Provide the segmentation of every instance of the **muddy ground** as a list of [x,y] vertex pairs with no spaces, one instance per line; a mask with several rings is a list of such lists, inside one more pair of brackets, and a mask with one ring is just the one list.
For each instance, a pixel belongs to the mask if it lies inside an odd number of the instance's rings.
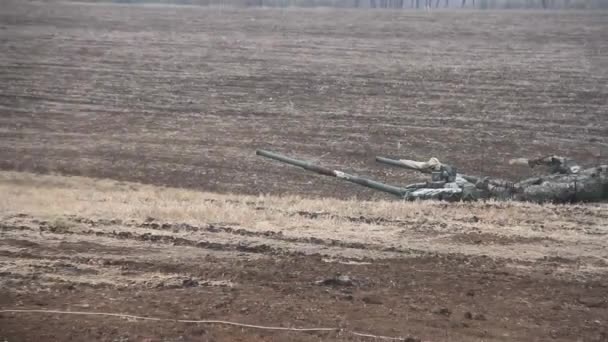
[[[8,341],[86,341],[133,341],[292,340],[297,341],[338,340],[368,340],[347,333],[353,331],[430,341],[606,341],[608,316],[608,280],[604,271],[583,277],[574,265],[590,266],[588,261],[555,257],[526,261],[451,253],[438,254],[412,250],[383,250],[375,245],[345,244],[319,239],[303,239],[297,243],[276,234],[252,233],[245,229],[238,230],[166,224],[150,221],[137,224],[110,220],[68,219],[74,225],[59,225],[22,216],[3,224],[3,262],[1,307],[123,313],[173,319],[219,319],[260,325],[298,327],[338,327],[344,329],[341,333],[275,332],[224,326],[188,323],[136,321],[109,317],[64,316],[49,314],[2,313],[0,335]],[[205,240],[175,238],[173,234],[187,230],[206,230]],[[478,246],[514,243],[479,237],[464,243]],[[338,275],[349,276],[350,282],[334,281]],[[225,242],[225,234],[234,236],[233,242]]]
[[533,174],[529,169],[507,165],[508,159],[556,153],[570,155],[586,165],[607,161],[608,133],[608,39],[608,12],[437,11],[429,14],[409,11],[365,11],[298,9],[246,10],[169,6],[140,6],[8,1],[0,15],[0,168],[103,177],[223,192],[255,194],[259,192],[369,198],[381,195],[331,179],[313,178],[299,170],[278,166],[254,156],[254,148],[268,148],[395,184],[418,180],[414,174],[375,164],[374,154],[427,160],[433,155],[469,173],[515,178]]

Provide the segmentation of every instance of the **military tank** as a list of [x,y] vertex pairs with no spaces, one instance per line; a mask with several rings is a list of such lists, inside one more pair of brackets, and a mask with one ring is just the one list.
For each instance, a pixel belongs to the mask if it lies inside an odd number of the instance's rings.
[[530,178],[515,182],[496,178],[460,174],[455,167],[441,162],[436,158],[432,158],[425,162],[403,159],[398,160],[379,156],[375,160],[380,163],[425,173],[430,175],[430,180],[401,187],[387,184],[367,178],[323,167],[308,161],[296,159],[266,150],[256,150],[257,155],[302,168],[321,175],[333,177],[390,194],[405,200],[472,201],[482,199],[513,200],[541,203],[546,202],[563,203],[608,201],[608,165],[604,165],[583,169],[571,159],[554,155],[533,159],[515,159],[510,161],[511,164],[525,164],[531,167],[545,166],[550,169],[549,175]]

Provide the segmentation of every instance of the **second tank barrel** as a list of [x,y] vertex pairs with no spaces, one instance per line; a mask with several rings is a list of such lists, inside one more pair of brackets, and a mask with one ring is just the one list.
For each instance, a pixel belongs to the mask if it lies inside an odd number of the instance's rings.
[[396,160],[379,156],[375,157],[376,161],[381,163],[395,166],[402,167],[408,167],[399,160]]
[[390,165],[408,169],[413,170],[419,171],[425,173],[430,173],[430,169],[423,167],[421,167],[414,164],[424,164],[426,163],[414,162],[413,161],[414,165],[409,164],[402,161],[383,157],[379,156],[375,158],[377,162]]

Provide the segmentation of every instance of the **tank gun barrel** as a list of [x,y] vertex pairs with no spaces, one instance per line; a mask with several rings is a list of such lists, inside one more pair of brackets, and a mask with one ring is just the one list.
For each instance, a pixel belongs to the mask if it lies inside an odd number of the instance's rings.
[[333,170],[320,166],[316,165],[311,162],[296,159],[272,152],[264,150],[256,150],[256,155],[258,155],[285,163],[303,168],[303,169],[323,175],[341,179],[370,188],[392,194],[399,197],[404,197],[409,190],[407,189],[389,185],[362,177],[353,175],[337,170]]
[[376,156],[375,160],[380,163],[394,166],[408,169],[418,171],[425,173],[429,173],[432,171],[429,169],[421,168],[410,165],[399,160],[392,159],[379,156]]

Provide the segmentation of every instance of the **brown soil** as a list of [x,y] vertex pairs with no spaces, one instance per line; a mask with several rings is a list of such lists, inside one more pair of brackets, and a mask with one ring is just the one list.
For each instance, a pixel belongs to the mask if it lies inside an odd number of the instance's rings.
[[[608,261],[605,205],[557,206],[499,203],[458,204],[340,201],[310,198],[326,197],[375,199],[384,195],[256,158],[254,148],[267,148],[397,184],[414,181],[418,176],[374,164],[374,154],[421,159],[435,156],[469,173],[521,178],[534,172],[507,164],[507,159],[555,153],[573,156],[586,165],[607,161],[608,65],[608,12],[443,12],[431,13],[290,9],[262,10],[5,1],[0,12],[0,169],[110,178],[224,193],[255,194],[303,194],[307,199],[212,195],[132,184],[2,173],[0,187],[0,308],[111,312],[175,319],[216,319],[263,325],[344,328],[342,333],[277,332],[210,324],[135,321],[120,318],[0,312],[0,341],[270,341],[367,340],[347,333],[351,331],[432,341],[608,341]],[[338,275],[348,275],[353,284],[331,281]]]
[[[56,243],[21,240],[4,240],[5,246],[16,247],[13,252],[3,251],[2,260],[20,266],[2,273],[3,288],[0,303],[2,308],[18,307],[23,308],[124,313],[173,319],[217,319],[272,326],[334,327],[382,335],[408,337],[426,340],[483,341],[544,340],[572,341],[578,338],[587,341],[606,341],[608,314],[608,279],[604,273],[593,280],[579,281],[555,276],[552,271],[560,267],[560,261],[550,267],[543,261],[529,264],[523,270],[501,259],[448,254],[396,259],[360,259],[352,263],[345,259],[327,259],[320,253],[308,255],[267,248],[240,249],[236,246],[218,244],[193,246],[197,251],[184,250],[184,244],[164,239],[144,239],[124,235],[108,239],[98,236],[97,243],[82,241]],[[273,332],[213,325],[132,321],[118,318],[66,316],[48,314],[2,313],[0,335],[10,341],[42,340],[47,341],[89,340],[112,341],[284,340],[305,341],[332,339],[361,340],[345,333],[321,333]],[[349,275],[354,284],[323,285],[316,282],[339,275]],[[56,239],[51,234],[46,241]],[[17,228],[6,226],[2,230]]]
[[319,200],[211,194],[76,177],[40,176],[4,172],[0,174],[0,192],[10,195],[0,200],[0,309],[28,309],[120,313],[169,319],[212,319],[259,325],[291,327],[336,327],[340,332],[280,332],[213,324],[138,321],[115,317],[67,316],[51,313],[0,313],[0,340],[15,341],[200,341],[266,341],[367,340],[350,332],[407,338],[411,341],[523,341],[556,340],[606,341],[608,314],[608,255],[606,249],[606,205],[553,206],[518,203],[476,203],[460,204]]
[[419,179],[417,174],[375,164],[374,154],[428,160],[432,155],[469,173],[513,178],[527,176],[533,172],[523,167],[507,165],[509,158],[541,156],[551,153],[568,155],[587,165],[608,161],[608,87],[608,39],[608,12],[442,11],[430,14],[407,11],[362,11],[307,9],[242,10],[170,6],[127,6],[11,1],[3,6],[0,20],[0,168],[92,176],[225,192],[256,194],[260,192],[367,198],[383,196],[370,190],[310,174],[255,157],[254,148],[267,148],[399,185]]

